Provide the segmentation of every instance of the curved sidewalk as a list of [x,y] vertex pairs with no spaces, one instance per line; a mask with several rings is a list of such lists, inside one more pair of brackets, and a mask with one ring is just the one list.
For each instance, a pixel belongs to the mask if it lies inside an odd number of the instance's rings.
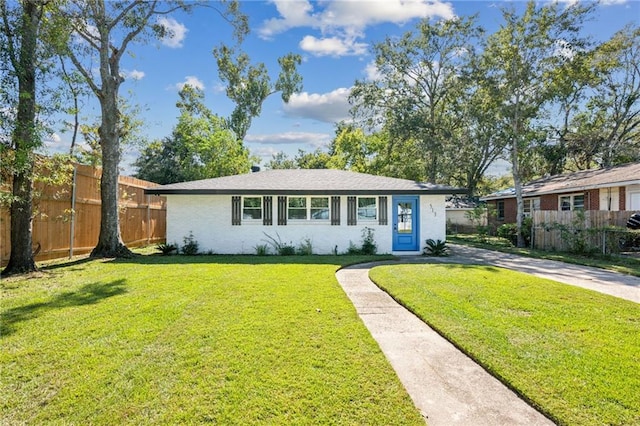
[[[369,269],[377,264],[353,265],[338,271],[336,277],[355,307],[359,315],[391,364],[417,407],[430,425],[553,425],[550,420],[535,410],[505,386],[418,318],[396,302],[369,279]],[[406,263],[447,263],[488,264],[520,271],[597,291],[614,296],[640,303],[640,278],[615,273],[596,268],[567,264],[562,262],[530,258],[464,246],[452,245],[453,255],[446,258],[409,257],[400,261]]]
[[551,421],[535,410],[490,374],[375,285],[368,277],[369,268],[378,264],[362,264],[341,269],[336,273],[337,279],[354,305],[360,317],[393,367],[414,403],[430,426],[467,425],[554,425]]

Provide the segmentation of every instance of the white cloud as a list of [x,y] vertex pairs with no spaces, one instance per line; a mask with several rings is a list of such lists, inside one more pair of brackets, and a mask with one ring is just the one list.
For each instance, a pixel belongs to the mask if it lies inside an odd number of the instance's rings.
[[125,79],[130,79],[138,81],[145,77],[145,73],[143,71],[135,70],[127,71],[129,70],[123,70],[121,74]]
[[183,46],[183,42],[186,36],[188,29],[182,24],[178,22],[172,18],[160,17],[157,22],[157,24],[163,27],[166,32],[165,36],[161,39],[161,43],[169,47],[174,48],[178,48]]
[[[308,145],[314,148],[325,147],[330,141],[332,136],[326,133],[298,132],[283,132],[285,133],[271,134],[250,134],[245,137],[244,142],[252,144],[265,145]],[[262,147],[256,150],[263,150],[266,148]],[[277,153],[270,150],[269,154]]]
[[292,28],[308,26],[314,27],[317,26],[318,19],[312,15],[313,7],[309,1],[305,0],[296,1],[278,0],[274,0],[273,3],[282,18],[273,18],[266,20],[258,31],[259,35],[263,38],[270,38],[275,35],[286,31]]
[[360,0],[346,0],[314,3],[317,5],[326,5],[323,10],[314,13],[314,5],[308,1],[272,0],[282,18],[273,18],[265,21],[259,31],[259,35],[264,38],[269,38],[293,28],[302,27],[309,27],[320,29],[323,33],[332,32],[341,32],[345,34],[359,34],[368,26],[381,23],[403,24],[414,18],[434,18],[453,19],[455,15],[451,4],[437,0],[385,0],[364,2]]
[[175,86],[171,86],[171,88],[174,88],[178,90],[182,90],[183,89],[185,85],[189,85],[194,88],[202,90],[206,89],[204,84],[198,77],[194,76],[186,76],[184,82],[180,82],[175,84]]
[[331,92],[323,94],[312,94],[305,92],[292,95],[289,102],[282,107],[286,115],[296,117],[307,118],[329,123],[334,123],[351,118],[349,112],[350,106],[348,100],[350,93],[350,88],[339,88]]
[[604,6],[614,5],[625,4],[629,1],[627,0],[601,0],[601,4]]
[[363,72],[367,81],[373,81],[378,80],[382,78],[382,75],[380,71],[375,62],[376,61],[370,61],[366,66]]
[[306,35],[299,44],[300,48],[316,56],[331,56],[362,55],[366,53],[368,44],[364,43],[358,43],[353,39],[349,40],[336,37],[323,38],[319,39],[313,36]]
[[67,142],[62,140],[62,137],[57,133],[52,133],[43,138],[43,148],[45,153],[50,154],[68,154],[71,145]]
[[259,37],[269,39],[290,29],[306,27],[318,30],[322,33],[321,39],[308,34],[300,43],[301,48],[315,55],[329,55],[336,56],[365,54],[367,45],[356,40],[364,37],[364,31],[369,26],[384,23],[390,23],[401,25],[413,19],[432,18],[453,19],[455,15],[451,4],[437,0],[384,0],[363,2],[362,0],[346,0],[311,3],[307,0],[271,0],[281,17],[265,20],[258,30]]

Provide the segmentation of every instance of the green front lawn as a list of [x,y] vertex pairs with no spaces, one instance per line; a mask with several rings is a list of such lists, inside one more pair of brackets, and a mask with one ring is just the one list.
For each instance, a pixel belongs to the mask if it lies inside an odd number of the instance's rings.
[[201,424],[424,424],[422,418],[333,275],[339,266],[363,259],[352,257],[300,257],[140,256],[130,261],[82,261],[54,266],[35,277],[5,279],[1,283],[0,417],[5,424]]
[[640,306],[635,303],[583,289],[495,267],[451,265],[398,265],[373,268],[370,273],[372,280],[491,372],[560,424],[579,425],[640,425]]

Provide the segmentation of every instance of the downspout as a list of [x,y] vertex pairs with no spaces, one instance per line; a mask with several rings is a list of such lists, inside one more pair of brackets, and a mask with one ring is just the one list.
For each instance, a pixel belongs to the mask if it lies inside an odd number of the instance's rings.
[[76,192],[77,170],[77,164],[74,163],[73,168],[72,188],[71,207],[70,232],[69,255],[70,260],[73,256],[74,245],[75,231],[75,218],[76,196]]

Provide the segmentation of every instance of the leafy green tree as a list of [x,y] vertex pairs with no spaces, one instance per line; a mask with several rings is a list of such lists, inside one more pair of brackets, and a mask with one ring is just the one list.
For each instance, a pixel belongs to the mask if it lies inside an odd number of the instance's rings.
[[[120,156],[129,148],[136,147],[141,147],[145,145],[145,139],[142,132],[144,126],[144,122],[140,117],[140,111],[138,106],[127,102],[126,98],[118,97],[118,108],[120,112],[120,118],[118,124],[118,133],[120,136]],[[72,157],[81,164],[86,164],[96,167],[102,165],[102,151],[99,132],[101,119],[91,124],[81,124],[78,117],[74,113],[74,132],[79,132],[82,136],[87,148],[80,145],[71,148],[72,152]],[[73,107],[71,111],[73,114]]]
[[48,1],[26,0],[9,8],[5,0],[0,0],[0,17],[2,21],[0,35],[2,63],[7,65],[2,67],[2,95],[9,111],[2,111],[2,126],[10,136],[3,137],[0,150],[3,175],[10,175],[12,179],[12,192],[9,198],[11,221],[11,250],[9,262],[1,275],[25,273],[37,270],[33,257],[32,246],[33,185],[35,156],[34,152],[42,143],[42,126],[38,123],[37,116],[39,91],[37,85],[38,80],[42,78],[44,49],[43,28]]
[[423,19],[414,31],[408,31],[401,39],[389,38],[374,46],[377,67],[381,77],[373,81],[356,81],[350,97],[353,115],[370,128],[375,129],[383,127],[387,133],[393,135],[397,148],[401,150],[404,143],[419,143],[418,153],[423,165],[423,176],[434,183],[448,180],[447,172],[450,168],[451,154],[459,149],[453,136],[462,123],[456,120],[453,112],[457,100],[464,92],[465,79],[461,78],[460,71],[465,69],[473,55],[473,47],[482,33],[481,29],[475,25],[473,17],[431,23]]
[[180,91],[180,100],[177,105],[180,110],[180,116],[173,135],[177,143],[184,151],[180,158],[181,169],[186,180],[193,180],[230,175],[249,172],[251,165],[247,149],[243,147],[242,142],[236,138],[234,133],[228,129],[226,121],[211,112],[203,103],[204,95],[200,90],[187,85]]
[[276,82],[272,83],[265,63],[252,64],[249,56],[243,52],[239,52],[223,44],[213,50],[217,62],[220,79],[227,84],[226,94],[236,105],[229,119],[229,126],[235,133],[239,140],[243,140],[251,124],[252,119],[260,115],[263,102],[271,95],[280,92],[282,100],[286,103],[294,93],[302,91],[302,76],[296,71],[302,60],[300,55],[290,53],[278,59],[280,67],[280,72]]
[[523,178],[523,162],[531,158],[532,146],[539,136],[534,121],[540,117],[544,105],[552,100],[554,95],[553,85],[549,83],[555,70],[559,68],[565,59],[560,52],[558,41],[578,49],[586,48],[585,40],[579,34],[583,20],[593,7],[576,4],[568,6],[551,3],[538,7],[534,1],[529,1],[526,5],[523,13],[519,14],[512,8],[502,8],[502,14],[505,22],[498,31],[488,37],[487,44],[483,53],[482,63],[492,95],[501,107],[498,119],[503,126],[503,133],[507,139],[517,201],[517,245],[522,248],[525,244],[522,234],[523,206],[522,188]]
[[178,123],[173,130],[172,136],[152,143],[143,149],[141,155],[134,165],[138,170],[136,177],[162,184],[217,177],[248,172],[251,166],[251,159],[247,150],[228,127],[226,120],[212,113],[204,104],[204,94],[201,90],[185,85],[179,94],[180,98],[176,105],[180,112]]
[[332,168],[328,165],[330,164],[331,156],[319,148],[314,151],[310,152],[306,152],[300,148],[295,158],[295,162],[298,168],[303,169],[323,169]]
[[[595,139],[600,141],[599,163],[603,168],[622,163],[640,160],[640,66],[640,26],[628,26],[618,32],[609,40],[597,47],[594,57],[593,66],[597,74],[597,82],[594,95],[590,100],[587,109],[594,122],[602,121],[603,126],[595,129]],[[585,131],[584,126],[580,130]]]
[[265,164],[267,169],[297,169],[296,161],[290,158],[287,154],[281,151],[272,155],[272,159]]
[[[100,145],[102,150],[101,205],[101,223],[98,243],[91,253],[92,257],[113,257],[130,256],[130,252],[124,244],[120,235],[118,201],[118,167],[120,159],[120,139],[119,124],[121,116],[118,106],[119,89],[124,80],[120,71],[120,61],[134,40],[139,41],[151,36],[163,37],[167,29],[156,24],[152,18],[180,9],[190,9],[194,4],[185,2],[153,1],[135,0],[131,1],[79,0],[69,0],[59,14],[74,35],[69,38],[77,43],[70,43],[66,54],[84,79],[100,103],[101,121],[99,128]],[[247,30],[246,18],[239,12],[237,0],[222,3],[226,8],[219,13],[235,26],[237,34],[244,34]],[[97,65],[98,73],[92,72]],[[97,64],[90,59],[98,59]]]
[[178,182],[182,182],[186,180],[181,169],[180,158],[180,152],[177,141],[174,137],[167,137],[161,140],[154,140],[142,149],[140,155],[133,164],[137,171],[135,175],[137,178],[164,185]]
[[373,138],[365,134],[364,130],[353,125],[341,123],[337,125],[336,135],[331,144],[330,149],[330,162],[331,168],[346,169],[357,172],[368,173],[372,172],[372,163],[377,156],[380,146],[375,144]]

